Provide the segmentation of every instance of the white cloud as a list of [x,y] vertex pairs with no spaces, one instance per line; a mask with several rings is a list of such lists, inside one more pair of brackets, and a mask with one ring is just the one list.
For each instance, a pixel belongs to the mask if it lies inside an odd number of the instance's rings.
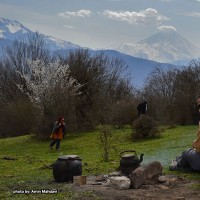
[[171,0],[160,0],[163,2],[169,2],[173,0]]
[[58,16],[63,17],[68,17],[66,18],[75,17],[89,17],[90,16],[92,12],[89,10],[85,10],[84,9],[74,12],[66,11],[62,13],[59,13]]
[[200,12],[192,12],[184,14],[187,16],[194,17],[200,17]]
[[162,31],[168,31],[173,30],[171,31],[176,31],[176,28],[172,26],[169,26],[163,25],[157,28]]
[[156,9],[150,8],[145,9],[147,10],[142,10],[138,12],[121,11],[119,12],[109,10],[105,10],[102,14],[109,18],[121,21],[125,21],[131,24],[142,25],[157,25],[161,23],[161,21],[166,20],[168,20],[168,18],[159,14]]
[[64,25],[65,28],[70,29],[75,29],[75,27],[70,25]]

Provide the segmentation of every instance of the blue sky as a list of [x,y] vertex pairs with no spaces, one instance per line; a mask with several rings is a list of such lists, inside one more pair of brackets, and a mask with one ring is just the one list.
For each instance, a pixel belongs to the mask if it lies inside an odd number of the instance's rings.
[[74,43],[86,47],[95,48],[105,48],[116,43],[134,43],[142,40],[163,29],[171,29],[175,30],[192,43],[200,47],[200,0],[33,0],[0,0],[0,17],[6,18],[18,21],[33,31],[35,31]]

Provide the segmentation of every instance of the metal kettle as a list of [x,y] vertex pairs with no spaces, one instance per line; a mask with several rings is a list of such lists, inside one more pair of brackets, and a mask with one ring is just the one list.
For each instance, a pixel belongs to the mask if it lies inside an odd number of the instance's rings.
[[[128,175],[133,171],[140,166],[140,164],[143,160],[143,158],[144,154],[142,154],[141,153],[140,158],[138,158],[135,150],[127,150],[120,153],[121,160],[120,158],[120,170],[122,174],[127,175]],[[129,151],[129,154],[125,154],[123,153],[128,153]]]

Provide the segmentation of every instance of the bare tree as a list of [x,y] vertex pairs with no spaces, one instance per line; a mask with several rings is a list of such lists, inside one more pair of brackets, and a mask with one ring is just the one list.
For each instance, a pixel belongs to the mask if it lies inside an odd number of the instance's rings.
[[[26,134],[30,132],[35,125],[35,121],[37,118],[34,113],[36,110],[25,94],[21,91],[17,85],[21,85],[25,84],[25,80],[18,74],[30,73],[30,69],[28,64],[28,60],[33,60],[40,59],[45,63],[49,62],[50,57],[48,49],[43,36],[38,33],[34,33],[29,35],[25,38],[19,38],[13,42],[10,46],[6,47],[3,52],[4,53],[3,58],[0,65],[0,78],[1,76],[0,85],[0,100],[2,111],[0,115],[1,121],[7,122],[1,126],[1,130],[6,134]],[[29,116],[25,121],[24,116]],[[9,123],[9,129],[8,131],[7,123]],[[23,109],[26,107],[28,109]],[[20,132],[20,127],[22,128]],[[17,126],[20,124],[21,126]]]
[[174,123],[173,118],[174,120],[174,113],[176,112],[174,107],[175,95],[175,83],[178,71],[178,69],[171,67],[167,70],[165,70],[159,67],[156,67],[149,75],[146,81],[146,82],[143,93],[148,102],[148,113],[154,117],[154,118],[166,123]]
[[80,49],[73,52],[70,52],[68,57],[64,61],[69,64],[71,72],[71,76],[75,78],[79,83],[83,85],[80,90],[81,94],[76,100],[77,104],[76,109],[77,117],[79,121],[80,129],[84,128],[91,128],[98,123],[108,123],[110,119],[110,114],[112,107],[111,105],[116,102],[126,98],[130,97],[132,92],[130,84],[127,78],[122,76],[125,70],[126,66],[124,62],[118,59],[112,59],[103,54],[99,54],[91,55],[88,50],[82,50]]
[[149,76],[147,80],[146,85],[143,91],[143,94],[148,101],[150,115],[154,116],[154,117],[162,122],[170,124],[177,123],[182,125],[196,123],[197,119],[197,113],[195,110],[195,98],[199,95],[200,91],[200,65],[198,60],[192,60],[187,67],[177,68],[169,68],[168,70],[164,70],[160,68],[156,68]]
[[183,68],[177,75],[175,83],[175,106],[178,114],[177,115],[177,121],[182,124],[187,124],[196,123],[197,119],[198,112],[195,111],[195,102],[197,97],[200,93],[200,62],[198,61],[192,60],[194,61],[191,61],[188,67]]
[[8,63],[1,63],[0,66],[0,108],[1,106],[0,119],[1,123],[0,130],[0,137],[13,136],[26,134],[30,132],[34,126],[36,122],[36,119],[35,110],[32,105],[27,99],[25,95],[20,91],[15,83],[16,82],[18,82],[18,76],[13,69],[10,69]]
[[[88,130],[94,128],[99,123],[108,123],[115,120],[113,118],[114,109],[120,111],[120,109],[115,109],[114,105],[118,106],[126,98],[128,102],[132,97],[132,88],[128,78],[124,75],[126,64],[122,61],[118,59],[113,59],[109,58],[103,54],[90,55],[89,50],[82,50],[80,49],[70,53],[66,51],[67,57],[59,56],[52,57],[44,40],[43,36],[36,33],[31,35],[23,40],[15,41],[12,47],[5,48],[5,58],[1,64],[2,83],[0,79],[0,102],[4,102],[11,105],[10,109],[4,109],[8,117],[14,117],[10,111],[11,109],[27,105],[27,109],[20,109],[32,112],[30,120],[39,122],[39,132],[46,137],[50,130],[51,123],[60,115],[64,115],[67,120],[69,129],[80,130]],[[7,84],[4,88],[3,80],[7,81]],[[23,114],[17,118],[23,120]],[[29,124],[31,130],[34,126]],[[14,105],[18,102],[18,106]],[[28,109],[29,104],[31,109]],[[24,129],[26,132],[28,129]],[[24,124],[20,122],[19,124]]]
[[31,33],[27,35],[27,38],[18,38],[20,39],[14,41],[12,45],[5,48],[4,51],[4,57],[7,63],[9,64],[10,68],[12,68],[21,72],[25,72],[28,70],[27,63],[28,60],[35,60],[37,59],[45,61],[43,62],[48,62],[50,58],[49,56],[50,54],[48,47],[45,41],[44,36],[36,32],[35,33]]

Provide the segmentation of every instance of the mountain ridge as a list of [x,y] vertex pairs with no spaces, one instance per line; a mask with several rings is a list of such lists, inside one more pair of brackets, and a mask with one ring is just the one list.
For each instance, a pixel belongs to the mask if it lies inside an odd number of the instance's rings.
[[135,57],[119,52],[115,50],[99,50],[95,53],[101,52],[99,53],[103,53],[113,58],[118,58],[122,59],[126,63],[128,67],[127,72],[128,76],[132,77],[132,81],[131,81],[134,86],[139,89],[140,87],[141,89],[144,85],[144,81],[146,78],[152,71],[155,67],[160,67],[165,70],[166,70],[170,67],[168,66],[175,66],[174,64],[164,63],[157,62],[152,60],[142,59],[144,58]]
[[[121,59],[127,64],[128,68],[128,73],[130,77],[132,80],[133,85],[139,88],[143,86],[144,81],[148,74],[152,71],[154,67],[159,66],[166,69],[169,65],[168,63],[163,63],[155,61],[148,59],[141,58],[136,56],[132,56],[118,51],[114,49],[105,49],[95,50],[87,48],[92,54],[103,53],[107,55],[108,57]],[[0,47],[4,47],[7,45],[9,45],[15,40],[19,37],[25,38],[28,33],[34,33],[19,22],[18,21],[1,18],[0,19]],[[64,51],[68,50],[81,49],[79,48],[85,49],[85,48],[73,43],[55,38],[53,37],[42,34],[40,34],[44,36],[45,40],[47,43],[47,45],[51,51]]]
[[[19,22],[15,20],[11,20],[3,18],[0,17],[0,37],[1,41],[3,38],[5,45],[6,43],[6,41],[10,41],[15,40],[21,38],[26,38],[28,33],[34,33],[29,29],[24,26],[24,25]],[[48,44],[50,48],[50,50],[70,49],[81,48],[81,46],[74,44],[70,42],[59,39],[56,38],[52,36],[48,36],[43,34],[40,35],[44,36],[45,40]]]

